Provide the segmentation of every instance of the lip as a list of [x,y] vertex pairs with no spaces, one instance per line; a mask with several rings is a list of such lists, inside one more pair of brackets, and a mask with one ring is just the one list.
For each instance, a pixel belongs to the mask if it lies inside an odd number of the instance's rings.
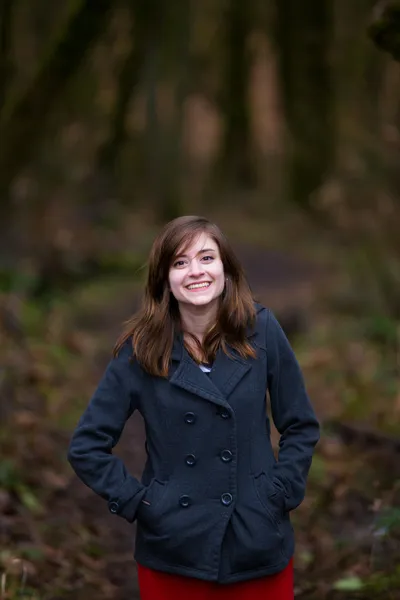
[[196,292],[203,291],[207,289],[211,286],[212,282],[210,281],[201,281],[197,282],[193,282],[190,284],[188,285],[195,285],[208,283],[209,285],[206,287],[202,287],[190,289],[189,288],[188,286],[185,286],[185,290],[186,289],[190,292]]

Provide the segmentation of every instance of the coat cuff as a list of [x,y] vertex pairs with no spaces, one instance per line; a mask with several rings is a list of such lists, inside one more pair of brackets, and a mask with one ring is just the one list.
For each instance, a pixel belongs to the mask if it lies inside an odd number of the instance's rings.
[[135,520],[138,507],[146,492],[146,487],[138,482],[134,477],[128,477],[119,492],[117,497],[113,498],[108,501],[108,508],[111,513],[122,517],[131,523]]
[[[306,478],[302,477],[300,481],[291,483],[287,477],[283,474],[278,462],[275,469],[274,468],[273,478],[279,481],[278,485],[281,487],[285,511],[289,512],[298,507],[304,499],[306,484]],[[311,458],[308,459],[308,464],[311,465]]]
[[275,487],[278,487],[281,493],[281,496],[284,509],[286,512],[292,510],[294,505],[296,501],[293,497],[292,487],[286,477],[282,473],[277,463],[272,472],[272,480],[274,483]]

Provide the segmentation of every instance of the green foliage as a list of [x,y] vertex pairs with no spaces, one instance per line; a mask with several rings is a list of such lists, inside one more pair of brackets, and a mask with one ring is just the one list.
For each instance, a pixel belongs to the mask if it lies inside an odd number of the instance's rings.
[[21,482],[21,477],[19,472],[16,466],[12,460],[3,458],[0,463],[0,486],[10,490],[12,489]]
[[22,505],[29,511],[34,514],[39,514],[43,512],[43,507],[36,492],[26,482],[26,476],[15,464],[11,459],[3,459],[0,463],[0,487],[2,487],[9,492],[14,493],[18,498]]
[[365,589],[366,593],[371,594],[371,593],[380,594],[386,592],[392,593],[392,596],[388,596],[394,600],[397,596],[395,595],[400,589],[400,566],[398,565],[390,572],[381,572],[372,574],[365,583]]
[[362,589],[364,585],[362,581],[359,577],[354,576],[351,576],[340,579],[334,583],[333,588],[334,590],[346,592],[351,592],[358,591]]
[[138,255],[130,251],[125,251],[124,250],[112,254],[110,253],[106,253],[99,258],[100,274],[102,277],[111,275],[117,278],[126,275],[133,279],[140,278],[145,266],[145,260],[144,256]]
[[101,558],[106,552],[106,550],[102,547],[94,540],[89,540],[85,547],[85,551],[87,555],[93,558]]
[[46,324],[48,313],[39,303],[27,301],[22,303],[19,315],[20,323],[21,328],[28,337],[38,338],[42,335],[46,328]]
[[18,495],[22,504],[32,513],[37,513],[35,514],[43,513],[44,508],[37,496],[32,489],[29,488],[26,484],[21,482],[14,487],[15,491]]
[[37,563],[42,562],[45,558],[45,553],[43,549],[39,547],[35,546],[29,546],[20,548],[20,554],[23,559]]
[[309,479],[310,483],[322,486],[327,479],[327,472],[324,458],[318,454],[315,454],[313,459],[309,473]]
[[6,269],[4,267],[0,269],[0,293],[13,293],[27,295],[33,289],[37,281],[36,275],[31,270],[17,269]]
[[[348,298],[348,310],[357,311],[359,317],[369,318],[373,315],[379,322],[377,328],[381,334],[390,335],[390,321],[398,321],[400,317],[399,309],[400,303],[400,262],[398,256],[398,249],[396,243],[397,235],[394,236],[394,241],[387,243],[369,236],[365,233],[355,233],[352,247],[347,252],[345,258],[345,267],[348,273],[348,284],[340,293]],[[390,241],[390,232],[387,233]],[[383,228],[386,223],[382,223]]]
[[400,508],[396,507],[391,507],[383,511],[379,515],[377,521],[377,526],[385,528],[389,532],[396,529],[400,532]]
[[371,317],[360,320],[360,325],[366,338],[382,347],[383,346],[394,347],[399,341],[398,331],[399,325],[395,320],[384,314],[373,314],[369,316]]

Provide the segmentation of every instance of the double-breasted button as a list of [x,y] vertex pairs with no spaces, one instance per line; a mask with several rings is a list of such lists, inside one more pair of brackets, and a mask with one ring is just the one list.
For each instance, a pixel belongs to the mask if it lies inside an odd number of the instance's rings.
[[114,514],[117,514],[119,510],[119,506],[118,502],[114,501],[111,501],[108,506],[109,507],[109,511]]
[[231,451],[227,449],[223,449],[220,455],[222,461],[226,463],[231,461],[233,457],[233,455]]
[[182,495],[179,499],[179,503],[181,507],[186,508],[190,506],[191,502],[191,500],[189,496],[187,495]]
[[223,408],[219,411],[220,418],[226,419],[230,418],[230,415],[227,409]]
[[193,424],[195,422],[196,418],[196,417],[195,413],[191,412],[187,412],[186,414],[185,412],[184,419],[185,423],[189,424]]
[[221,501],[224,506],[229,506],[232,502],[233,498],[231,494],[229,493],[223,493],[221,497]]
[[192,454],[190,454],[186,456],[185,461],[188,466],[193,466],[195,465],[197,461],[196,457]]

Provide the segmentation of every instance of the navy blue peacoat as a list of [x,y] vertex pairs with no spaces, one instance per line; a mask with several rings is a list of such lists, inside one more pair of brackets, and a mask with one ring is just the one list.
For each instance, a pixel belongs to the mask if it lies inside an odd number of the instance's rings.
[[[130,522],[137,521],[135,556],[138,563],[157,570],[223,583],[237,582],[278,572],[287,565],[294,551],[294,535],[289,515],[303,500],[314,448],[319,438],[319,425],[307,394],[300,368],[283,330],[270,310],[257,304],[257,320],[249,338],[257,353],[257,358],[244,359],[231,349],[231,357],[219,350],[210,375],[204,373],[188,354],[179,335],[174,341],[169,379],[149,375],[133,360],[131,340],[126,341],[117,358],[111,360],[71,439],[68,458],[73,468],[82,481],[108,502],[109,510]],[[145,421],[147,461],[140,481],[131,475],[120,458],[112,454],[127,420],[138,409]],[[280,435],[278,461],[272,450],[266,400],[268,388],[272,417]]]

